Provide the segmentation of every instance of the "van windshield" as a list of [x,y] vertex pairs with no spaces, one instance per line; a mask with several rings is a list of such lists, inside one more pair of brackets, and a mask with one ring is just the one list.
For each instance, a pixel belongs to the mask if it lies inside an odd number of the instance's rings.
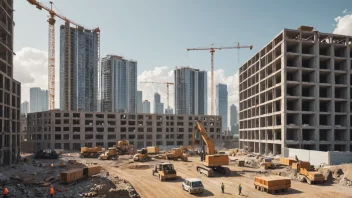
[[196,182],[192,182],[192,187],[199,187],[203,186],[201,181],[194,181]]

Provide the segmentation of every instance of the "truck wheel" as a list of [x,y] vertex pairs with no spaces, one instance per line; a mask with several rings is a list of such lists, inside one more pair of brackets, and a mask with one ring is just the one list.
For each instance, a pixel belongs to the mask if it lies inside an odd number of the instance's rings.
[[154,170],[152,170],[152,174],[154,177]]

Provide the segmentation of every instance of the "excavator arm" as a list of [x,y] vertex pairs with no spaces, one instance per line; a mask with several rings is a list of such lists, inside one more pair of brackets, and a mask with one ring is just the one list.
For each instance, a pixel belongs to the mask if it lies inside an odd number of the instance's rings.
[[215,154],[215,150],[214,145],[212,140],[208,135],[203,126],[199,120],[197,120],[194,128],[192,142],[192,146],[194,146],[196,137],[196,132],[199,132],[201,136],[207,147],[207,153],[208,155],[212,155]]

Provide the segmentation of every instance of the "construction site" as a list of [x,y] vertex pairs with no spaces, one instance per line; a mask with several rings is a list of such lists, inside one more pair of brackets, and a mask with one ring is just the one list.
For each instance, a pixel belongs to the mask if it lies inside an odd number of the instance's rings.
[[[0,179],[0,189],[5,197],[88,197],[111,198],[218,197],[310,197],[315,198],[352,197],[352,103],[352,37],[320,32],[310,26],[301,26],[296,29],[284,29],[239,68],[238,96],[239,108],[239,135],[229,134],[226,117],[218,112],[228,110],[228,97],[227,84],[218,83],[218,88],[224,97],[215,99],[214,53],[221,50],[240,49],[253,49],[253,45],[240,45],[239,41],[235,45],[192,48],[185,48],[186,51],[210,51],[210,72],[185,66],[177,67],[173,71],[174,81],[155,81],[151,79],[138,82],[166,86],[166,105],[165,114],[160,94],[154,93],[154,114],[149,113],[151,104],[146,100],[148,113],[141,113],[142,91],[137,92],[137,61],[111,54],[100,60],[100,28],[87,28],[61,14],[52,1],[48,6],[35,0],[26,0],[32,6],[48,14],[48,111],[34,112],[22,115],[20,123],[21,84],[13,79],[13,0],[0,0]],[[60,108],[55,110],[55,20],[60,20],[65,25],[60,25]],[[174,87],[174,115],[170,103],[170,86]],[[225,103],[219,110],[218,103]]]

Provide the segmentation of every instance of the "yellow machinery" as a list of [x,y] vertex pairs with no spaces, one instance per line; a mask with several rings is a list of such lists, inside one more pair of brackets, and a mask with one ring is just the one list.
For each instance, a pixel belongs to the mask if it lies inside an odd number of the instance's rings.
[[159,154],[160,150],[161,149],[157,146],[149,146],[151,147],[147,147],[147,153],[150,154]]
[[118,158],[118,154],[116,149],[115,147],[111,147],[109,148],[108,149],[108,150],[99,156],[99,159],[102,160],[110,160],[114,158],[116,159]]
[[188,150],[194,150],[194,147],[192,146],[182,146],[179,148],[174,148],[170,151],[162,155],[162,159],[171,160],[177,160],[179,159],[183,161],[187,161],[188,159],[187,155],[184,152]]
[[91,148],[87,147],[81,147],[81,151],[80,156],[82,158],[95,158],[99,157],[99,156],[102,152],[102,147],[95,147]]
[[260,168],[265,169],[275,169],[276,167],[274,163],[273,163],[271,158],[264,158],[261,160],[260,167]]
[[229,168],[225,167],[222,166],[225,165],[229,165],[229,156],[224,154],[216,154],[214,145],[212,140],[208,135],[204,128],[199,120],[197,120],[194,129],[193,137],[192,142],[193,146],[195,144],[196,134],[196,132],[199,132],[202,138],[206,145],[206,151],[202,152],[201,156],[202,162],[205,158],[205,166],[197,166],[197,171],[209,177],[213,176],[214,172],[218,172],[222,174],[229,175],[231,172]]
[[165,162],[160,162],[162,163],[155,164],[153,169],[152,172],[153,176],[158,176],[160,181],[163,181],[167,179],[176,179],[177,177],[176,170],[174,168],[173,164]]
[[308,184],[317,183],[322,183],[326,181],[325,178],[320,172],[316,171],[310,166],[310,162],[307,162],[298,160],[297,156],[295,156],[296,160],[297,163],[292,163],[292,169],[296,169],[299,176],[300,181],[304,182],[305,180]]
[[133,160],[137,162],[141,162],[148,161],[150,158],[147,152],[147,149],[146,148],[142,148],[142,149],[137,151],[137,155],[136,153],[133,157]]
[[118,140],[117,146],[117,150],[119,155],[126,155],[130,154],[130,146],[129,141],[125,140],[120,140],[119,142]]

